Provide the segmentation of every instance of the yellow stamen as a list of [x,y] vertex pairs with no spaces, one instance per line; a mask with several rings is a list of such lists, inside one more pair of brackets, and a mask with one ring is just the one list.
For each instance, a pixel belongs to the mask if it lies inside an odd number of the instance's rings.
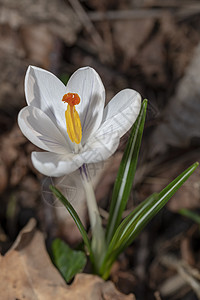
[[66,103],[68,103],[67,109],[65,112],[66,125],[68,134],[71,141],[77,143],[75,144],[79,144],[81,142],[82,136],[82,130],[80,118],[78,113],[75,108],[75,104],[76,105],[80,103],[80,98],[78,94],[74,93],[68,93],[64,95],[62,101]]

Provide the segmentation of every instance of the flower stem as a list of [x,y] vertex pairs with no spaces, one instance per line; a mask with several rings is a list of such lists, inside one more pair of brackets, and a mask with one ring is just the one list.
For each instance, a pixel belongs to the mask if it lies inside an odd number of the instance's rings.
[[105,250],[105,234],[102,225],[101,217],[100,216],[96,201],[95,195],[91,181],[89,177],[89,174],[85,165],[84,164],[81,168],[81,175],[82,181],[85,191],[88,210],[90,222],[92,233],[92,248],[95,258],[95,272],[96,270],[97,274],[104,256]]

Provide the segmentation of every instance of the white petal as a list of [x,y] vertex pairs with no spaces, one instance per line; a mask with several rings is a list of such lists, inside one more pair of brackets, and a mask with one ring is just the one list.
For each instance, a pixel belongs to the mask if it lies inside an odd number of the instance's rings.
[[18,123],[20,128],[23,133],[30,141],[41,149],[57,153],[65,153],[70,152],[70,148],[65,138],[47,115],[37,108],[32,106],[25,106],[20,112],[18,116]]
[[50,152],[32,152],[31,158],[34,166],[39,172],[47,176],[58,177],[71,173],[78,169],[83,163],[78,155],[71,154],[63,156],[63,155],[58,154]]
[[56,76],[49,72],[45,70],[33,66],[29,66],[26,74],[25,81],[25,92],[27,103],[32,106],[36,107],[40,109],[48,115],[52,121],[64,130],[66,130],[65,116],[66,104],[61,101],[66,91],[66,87]]
[[79,154],[82,158],[85,163],[97,163],[101,161],[103,161],[107,159],[115,152],[118,147],[120,138],[119,137],[117,133],[113,134],[114,133],[110,134],[108,133],[103,130],[98,130],[98,132],[90,139],[82,150],[83,151]]
[[103,119],[102,124],[100,128],[104,130],[106,133],[106,130],[109,134],[116,133],[116,131],[121,138],[131,127],[136,120],[138,115],[140,111],[141,103],[141,97],[139,93],[134,90],[130,89],[125,89],[116,94],[104,109]]
[[79,114],[82,126],[83,136],[81,144],[84,145],[88,138],[90,136],[98,129],[102,121],[103,110],[105,103],[105,90],[102,82],[99,76],[95,70],[89,67],[84,67],[86,68],[81,68],[76,71],[71,77],[67,84],[67,89],[66,93],[70,92],[79,94],[81,100],[80,104],[76,106],[76,108]]

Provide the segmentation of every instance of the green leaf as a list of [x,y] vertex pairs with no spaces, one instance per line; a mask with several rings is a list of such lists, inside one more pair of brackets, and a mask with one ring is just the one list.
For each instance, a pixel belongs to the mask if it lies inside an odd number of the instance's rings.
[[127,231],[130,227],[130,224],[133,223],[144,210],[149,207],[149,206],[154,200],[158,198],[158,194],[154,193],[135,208],[124,220],[119,226],[110,244],[102,265],[100,270],[100,274],[103,274],[107,269],[108,273],[108,274],[103,276],[104,279],[107,279],[107,275],[109,275],[109,271],[113,263],[117,258],[120,252],[119,251],[118,239],[123,237],[125,232],[126,233],[127,233],[125,229],[127,228]]
[[200,225],[200,215],[194,212],[187,209],[183,209],[179,210],[179,213],[184,216],[189,218],[195,222]]
[[76,251],[71,249],[66,243],[59,239],[55,239],[52,244],[52,248],[53,258],[54,263],[66,281],[67,282],[68,282],[78,273],[82,272],[85,266],[87,261],[85,253],[81,251]]
[[63,204],[67,209],[70,214],[74,220],[82,236],[84,242],[89,252],[91,262],[93,263],[94,262],[94,258],[90,242],[88,238],[87,233],[77,213],[70,203],[69,202],[59,190],[55,187],[51,185],[50,184],[50,188],[51,190],[54,194]]
[[141,142],[144,127],[146,112],[147,104],[147,100],[144,100],[142,104],[140,112],[138,117],[136,121],[133,126],[126,148],[120,165],[113,192],[109,214],[109,218],[107,227],[107,231],[106,235],[107,239],[107,245],[112,238],[115,231],[121,220],[123,212],[126,206],[131,190],[136,169],[137,163]]
[[108,276],[110,268],[117,257],[125,248],[129,246],[140,232],[145,226],[160,210],[195,170],[199,164],[196,162],[181,174],[158,194],[156,193],[152,195],[148,198],[135,209],[132,213],[128,215],[118,227],[109,246],[100,271],[102,277],[106,279],[106,276]]

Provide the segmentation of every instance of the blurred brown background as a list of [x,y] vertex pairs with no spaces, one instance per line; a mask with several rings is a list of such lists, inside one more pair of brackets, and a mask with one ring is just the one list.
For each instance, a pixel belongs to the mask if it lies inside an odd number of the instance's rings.
[[[21,133],[17,124],[17,115],[20,109],[26,105],[23,86],[25,73],[28,66],[33,65],[48,69],[65,82],[74,71],[80,67],[88,65],[96,69],[101,77],[106,89],[107,102],[121,89],[129,87],[137,90],[149,101],[146,123],[137,174],[128,207],[129,210],[151,193],[159,190],[166,185],[189,165],[200,159],[200,1],[166,0],[65,0],[40,0],[36,1],[24,0],[0,0],[0,176],[0,252],[5,252],[15,239],[19,231],[31,217],[36,218],[40,229],[47,233],[49,237],[59,236],[74,245],[80,241],[78,233],[70,237],[69,225],[61,213],[41,197],[44,179],[33,167],[30,160],[30,153],[36,148]],[[163,299],[197,299],[190,285],[170,291],[163,285],[174,279],[176,272],[158,262],[161,252],[176,251],[177,256],[193,266],[200,266],[200,241],[199,230],[193,222],[177,214],[179,209],[186,208],[200,212],[200,173],[198,169],[164,210],[151,223],[121,260],[123,263],[117,267],[118,273],[113,279],[123,292],[135,292],[142,299],[155,299],[154,291],[158,289],[162,290]],[[118,151],[105,168],[106,172],[96,185],[96,194],[105,219],[113,184],[128,135],[128,133],[122,140]],[[78,208],[86,225],[87,221],[84,205],[80,204]],[[162,249],[159,248],[162,240]]]

